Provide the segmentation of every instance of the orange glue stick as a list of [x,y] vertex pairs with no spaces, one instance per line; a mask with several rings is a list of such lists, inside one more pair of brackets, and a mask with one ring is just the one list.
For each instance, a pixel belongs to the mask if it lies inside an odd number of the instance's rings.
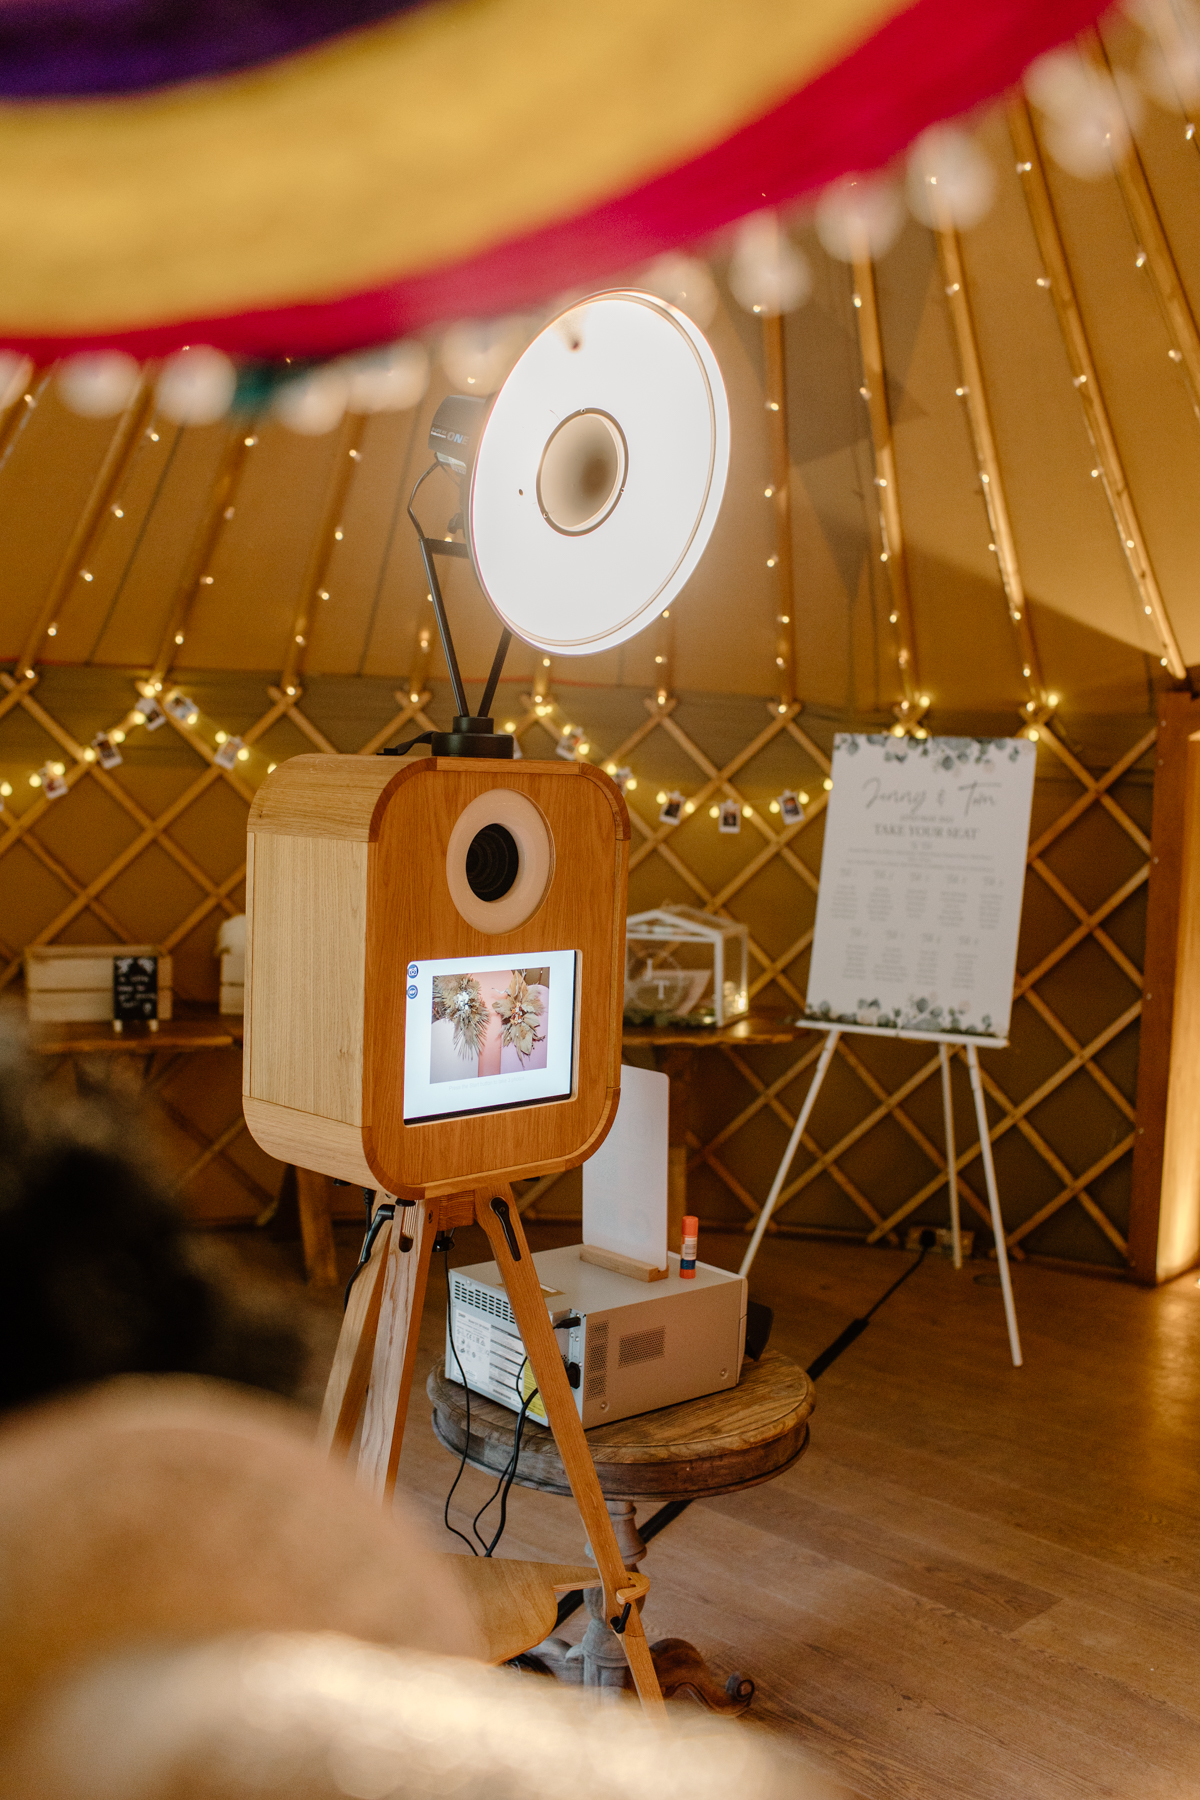
[[695,1279],[698,1235],[698,1216],[684,1216],[681,1225],[681,1253],[679,1269],[680,1277],[684,1279]]

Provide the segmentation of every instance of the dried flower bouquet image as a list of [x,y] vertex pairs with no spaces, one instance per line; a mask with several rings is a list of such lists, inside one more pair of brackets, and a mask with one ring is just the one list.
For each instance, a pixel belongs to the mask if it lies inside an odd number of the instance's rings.
[[544,1040],[544,1034],[536,1029],[543,1019],[544,1009],[542,997],[536,990],[531,990],[524,975],[515,970],[509,982],[493,1009],[502,1021],[501,1043],[505,1047],[515,1047],[519,1056],[527,1062],[533,1052],[534,1046]]
[[430,1054],[430,1081],[453,1081],[546,1068],[551,971],[541,967],[487,971],[469,970],[434,977],[432,987],[432,1028]]
[[433,1021],[449,1020],[453,1028],[453,1046],[458,1057],[464,1060],[477,1059],[482,1052],[490,1021],[489,1010],[482,997],[478,977],[455,974],[433,978]]

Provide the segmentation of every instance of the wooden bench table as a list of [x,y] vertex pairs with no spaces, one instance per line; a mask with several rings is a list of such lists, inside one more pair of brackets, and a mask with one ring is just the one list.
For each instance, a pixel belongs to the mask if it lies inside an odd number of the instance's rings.
[[691,1027],[684,1025],[623,1025],[622,1050],[651,1050],[657,1068],[669,1078],[668,1171],[668,1244],[678,1245],[681,1219],[691,1210],[687,1198],[687,1164],[694,1148],[700,1141],[691,1130],[691,1087],[696,1053],[701,1050],[732,1050],[791,1044],[806,1034],[806,1027],[794,1024],[780,1013],[759,1007],[723,1027]]
[[[636,1569],[647,1550],[636,1524],[636,1501],[689,1502],[758,1485],[789,1469],[807,1447],[814,1385],[800,1365],[769,1348],[757,1363],[746,1360],[737,1388],[588,1430],[587,1440],[627,1568]],[[427,1379],[435,1435],[456,1458],[466,1446],[471,1465],[497,1477],[508,1467],[517,1414],[476,1393],[470,1396],[470,1439],[467,1445],[467,1412],[463,1386],[447,1379],[439,1362]],[[533,1650],[534,1657],[562,1679],[590,1686],[620,1687],[626,1684],[628,1666],[621,1646],[602,1614],[603,1592],[591,1588],[584,1593],[591,1620],[579,1647],[551,1637]],[[686,1689],[713,1711],[744,1712],[754,1694],[753,1681],[736,1674],[721,1688],[696,1650],[683,1640],[668,1638],[651,1646],[665,1696]],[[571,1491],[551,1432],[527,1418],[515,1478],[518,1485],[564,1496]]]

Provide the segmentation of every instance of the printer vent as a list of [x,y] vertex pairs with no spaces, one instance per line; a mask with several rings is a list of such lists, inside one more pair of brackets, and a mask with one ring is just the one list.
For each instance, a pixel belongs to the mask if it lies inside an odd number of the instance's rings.
[[589,1322],[586,1333],[585,1384],[584,1396],[586,1400],[602,1399],[606,1394],[609,1326],[606,1319],[593,1324]]
[[655,1328],[623,1336],[619,1339],[618,1364],[622,1368],[662,1358],[665,1351],[665,1325]]
[[455,1301],[511,1325],[515,1325],[515,1318],[507,1301],[490,1290],[469,1285],[456,1276],[452,1275],[452,1296]]

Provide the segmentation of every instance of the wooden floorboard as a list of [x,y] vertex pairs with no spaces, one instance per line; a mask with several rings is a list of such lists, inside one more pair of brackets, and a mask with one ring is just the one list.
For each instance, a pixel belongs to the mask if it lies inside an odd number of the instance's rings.
[[[1026,1265],[1013,1271],[1026,1367],[1011,1368],[994,1272],[930,1258],[819,1383],[810,1452],[771,1484],[695,1506],[654,1541],[646,1566],[653,1583],[645,1614],[648,1635],[690,1637],[723,1677],[738,1668],[759,1684],[751,1718],[787,1739],[863,1800],[1081,1800],[1191,1800],[1200,1793],[1200,1297],[1194,1274],[1158,1291]],[[767,1239],[751,1291],[776,1309],[773,1345],[807,1364],[911,1262],[898,1250]],[[442,1527],[442,1504],[456,1464],[432,1437],[423,1377],[443,1346],[444,1279],[440,1262],[433,1269],[400,1482],[441,1546],[463,1549]],[[302,1290],[295,1247],[229,1234],[244,1266],[292,1291],[313,1348],[305,1401],[317,1404],[337,1331],[338,1304]],[[514,1489],[503,1554],[576,1561],[583,1535],[570,1501]],[[450,1518],[463,1533],[494,1484],[466,1470]],[[735,1267],[743,1240],[711,1236],[701,1255]],[[460,1232],[453,1263],[481,1259],[474,1232]],[[532,1226],[534,1248],[571,1240],[569,1230]],[[339,1231],[340,1258],[351,1260],[352,1233]]]

